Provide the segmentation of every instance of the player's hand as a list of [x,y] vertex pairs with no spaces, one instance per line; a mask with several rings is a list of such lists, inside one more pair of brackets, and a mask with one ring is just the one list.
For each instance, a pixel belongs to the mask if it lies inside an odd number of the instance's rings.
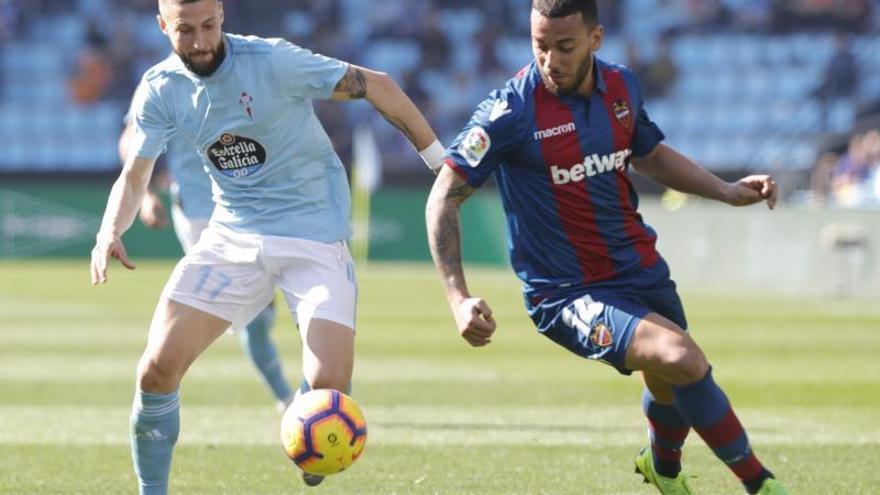
[[774,209],[778,199],[778,187],[776,182],[768,175],[752,175],[744,178],[730,185],[727,192],[725,201],[729,204],[735,206],[745,206],[754,204],[762,201],[766,201],[769,208]]
[[115,235],[99,233],[96,239],[96,244],[91,253],[91,281],[94,286],[100,283],[106,283],[107,279],[107,271],[109,260],[113,258],[119,259],[123,266],[131,270],[135,269],[135,266],[128,258],[125,247],[120,237]]
[[459,331],[462,337],[471,345],[475,347],[481,347],[491,343],[491,338],[496,328],[496,323],[492,316],[492,310],[484,300],[480,298],[469,298],[461,301],[453,309],[456,322]]
[[164,229],[168,224],[168,216],[165,208],[160,198],[155,194],[149,193],[144,196],[139,212],[139,217],[142,223],[149,229]]

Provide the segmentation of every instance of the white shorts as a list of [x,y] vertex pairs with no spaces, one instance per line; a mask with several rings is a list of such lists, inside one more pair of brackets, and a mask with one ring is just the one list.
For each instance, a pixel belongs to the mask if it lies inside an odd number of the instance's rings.
[[354,330],[357,288],[352,258],[344,241],[328,244],[296,238],[235,233],[221,228],[208,227],[190,252],[180,260],[165,287],[162,296],[208,313],[230,322],[233,329],[242,329],[273,300],[275,287],[280,288],[301,332],[305,333],[312,318],[326,319],[346,326]]
[[171,213],[173,227],[184,253],[189,253],[200,237],[203,231],[207,228],[209,221],[207,218],[190,218],[186,216],[178,205],[175,202],[172,206]]

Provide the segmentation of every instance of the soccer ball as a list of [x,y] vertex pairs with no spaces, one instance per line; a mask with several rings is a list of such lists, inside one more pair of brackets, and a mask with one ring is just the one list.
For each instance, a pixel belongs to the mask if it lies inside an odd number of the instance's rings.
[[367,434],[366,424],[362,411],[351,397],[333,389],[317,389],[298,396],[284,414],[281,424],[281,441],[286,454],[305,472],[317,475],[328,475],[340,472],[349,467],[361,454],[365,445]]

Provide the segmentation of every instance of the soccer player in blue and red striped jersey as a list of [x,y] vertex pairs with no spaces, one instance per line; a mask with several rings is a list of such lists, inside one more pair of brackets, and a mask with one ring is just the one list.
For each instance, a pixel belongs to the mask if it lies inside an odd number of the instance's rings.
[[511,264],[523,284],[527,309],[539,332],[577,355],[607,363],[623,374],[641,370],[646,385],[642,403],[649,423],[650,445],[636,457],[636,469],[663,494],[693,494],[680,466],[681,449],[689,431],[693,428],[740,480],[748,493],[781,494],[789,493],[758,460],[726,396],[713,379],[708,359],[688,333],[684,312],[667,265],[655,248],[656,234],[637,213],[637,197],[627,174],[629,167],[668,187],[741,207],[765,201],[771,209],[777,200],[777,186],[769,176],[752,176],[726,183],[662,142],[664,135],[648,117],[636,77],[627,68],[607,63],[594,56],[604,40],[595,0],[533,0],[530,25],[535,60],[479,106],[469,123],[448,150],[427,204],[428,241],[460,334],[472,346],[488,345],[496,327],[489,304],[468,292],[461,261],[459,206],[493,174],[497,181],[507,218]]

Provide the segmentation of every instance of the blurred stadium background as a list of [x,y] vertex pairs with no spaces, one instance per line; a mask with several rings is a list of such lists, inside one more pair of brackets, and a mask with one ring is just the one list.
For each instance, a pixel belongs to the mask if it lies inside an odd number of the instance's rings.
[[[690,319],[755,437],[757,447],[798,493],[880,494],[878,470],[880,382],[877,298],[880,285],[880,0],[599,0],[608,36],[599,56],[632,66],[642,78],[649,113],[673,145],[723,177],[772,172],[780,181],[784,195],[779,211],[738,210],[674,194],[638,179],[644,217],[660,232],[660,248],[684,292]],[[152,233],[136,223],[125,239],[139,270],[129,275],[114,265],[109,290],[87,290],[87,261],[109,188],[118,171],[116,143],[130,96],[142,72],[167,54],[168,46],[155,24],[155,0],[0,0],[0,297],[0,493],[121,493],[133,487],[125,431],[133,372],[155,298],[180,251],[170,229]],[[599,366],[586,366],[533,336],[520,304],[516,282],[507,268],[503,216],[491,186],[466,204],[464,242],[467,261],[486,265],[471,277],[475,289],[490,297],[507,332],[482,353],[466,350],[452,328],[438,285],[429,268],[422,211],[432,176],[398,133],[364,103],[315,105],[345,164],[352,163],[354,129],[371,129],[379,145],[381,179],[372,180],[369,229],[359,223],[356,235],[369,240],[369,266],[362,263],[359,350],[355,395],[363,397],[373,436],[360,470],[327,484],[343,493],[649,493],[620,473],[642,442],[637,380],[623,381]],[[225,0],[227,31],[285,37],[321,53],[392,73],[448,144],[483,96],[531,60],[526,0]],[[278,493],[296,482],[277,454],[272,410],[231,339],[223,339],[194,368],[184,400],[185,427],[173,474],[182,493]],[[701,472],[703,493],[735,493],[736,487],[696,440],[689,461]],[[574,469],[548,479],[531,465],[544,454],[568,466],[587,461],[596,469]],[[278,324],[290,375],[297,376],[298,346],[289,319]],[[594,401],[570,393],[579,387],[590,389]],[[472,472],[475,458],[485,463],[483,474]]]
[[[773,172],[782,183],[784,216],[735,215],[731,219],[765,231],[772,242],[743,243],[737,227],[710,229],[725,212],[693,206],[686,198],[667,194],[664,208],[681,210],[678,216],[654,211],[660,190],[641,180],[647,220],[661,229],[662,247],[683,281],[710,280],[725,286],[757,282],[788,293],[880,295],[880,274],[874,262],[880,240],[870,227],[880,206],[880,44],[877,0],[608,0],[599,2],[608,36],[599,56],[634,67],[643,82],[649,114],[665,130],[669,142],[715,172],[730,178],[749,172]],[[155,24],[155,0],[0,0],[0,135],[6,136],[0,168],[0,257],[85,255],[107,190],[118,169],[116,141],[132,90],[144,70],[168,54],[168,44]],[[531,60],[526,0],[415,0],[225,0],[227,31],[289,38],[319,52],[390,72],[416,101],[446,143],[450,141],[480,99]],[[319,113],[346,165],[351,163],[353,129],[364,125],[375,133],[381,152],[381,183],[372,205],[371,252],[373,259],[427,260],[417,206],[431,179],[404,139],[365,104],[317,104]],[[474,260],[503,265],[506,261],[497,202],[485,194],[486,204],[477,209],[479,241],[471,243],[467,255]],[[134,255],[178,256],[170,233],[146,235],[136,227]],[[726,269],[708,274],[710,265]],[[696,224],[708,229],[683,229]]]

